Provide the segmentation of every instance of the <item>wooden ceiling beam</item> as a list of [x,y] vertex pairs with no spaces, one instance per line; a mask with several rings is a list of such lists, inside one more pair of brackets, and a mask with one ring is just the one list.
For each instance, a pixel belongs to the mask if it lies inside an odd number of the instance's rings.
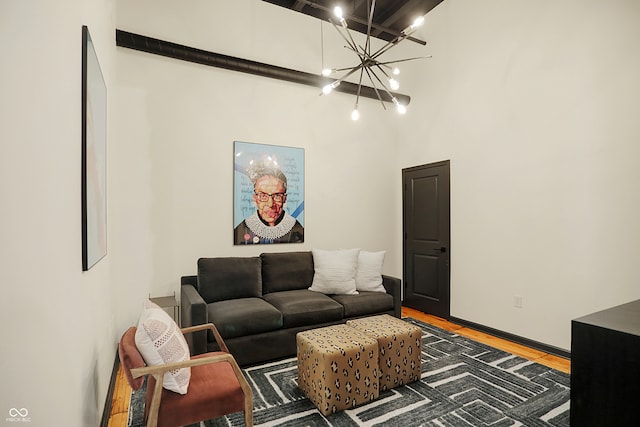
[[[323,76],[240,58],[203,50],[149,37],[116,29],[116,46],[123,47],[171,58],[200,64],[245,73],[321,88],[335,80]],[[368,86],[361,85],[360,96],[378,100],[378,96],[385,102],[393,102],[390,95],[384,91]],[[358,85],[344,80],[334,91],[354,95],[358,94]],[[392,92],[393,96],[402,104],[407,106],[411,99],[408,95]]]

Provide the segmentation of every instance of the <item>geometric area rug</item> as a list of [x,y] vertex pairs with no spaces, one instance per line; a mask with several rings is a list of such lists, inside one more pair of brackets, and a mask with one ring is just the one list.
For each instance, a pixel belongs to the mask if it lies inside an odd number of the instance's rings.
[[[339,427],[368,426],[411,427],[415,426],[446,427],[569,426],[570,375],[411,318],[403,319],[422,328],[422,380],[381,393],[378,399],[358,407],[324,417],[297,387],[297,362],[296,357],[243,369],[254,394],[254,425],[290,427],[307,426],[330,426]],[[143,421],[145,391],[142,389],[132,394],[129,415],[131,427],[141,426]],[[194,425],[206,427],[245,426],[242,412]]]

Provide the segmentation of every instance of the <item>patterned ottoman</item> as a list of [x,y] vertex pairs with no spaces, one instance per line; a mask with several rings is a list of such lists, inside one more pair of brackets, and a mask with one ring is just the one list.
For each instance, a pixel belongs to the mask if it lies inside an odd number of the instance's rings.
[[297,347],[298,385],[323,414],[327,415],[374,400],[379,396],[378,377],[378,345],[375,339],[360,331],[343,324],[301,332],[296,335]]
[[416,381],[421,378],[421,355],[422,333],[421,328],[389,315],[381,315],[347,321],[347,325],[360,330],[377,339],[379,344],[380,391],[383,391]]

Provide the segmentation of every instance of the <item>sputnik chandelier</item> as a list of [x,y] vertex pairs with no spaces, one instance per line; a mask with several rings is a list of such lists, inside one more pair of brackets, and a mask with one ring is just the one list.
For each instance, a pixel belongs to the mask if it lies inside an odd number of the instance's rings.
[[322,88],[322,94],[328,95],[347,78],[355,73],[359,72],[355,105],[351,115],[352,120],[358,120],[360,116],[358,107],[362,86],[363,77],[366,74],[382,106],[386,111],[385,100],[391,100],[400,114],[406,114],[406,106],[397,99],[392,92],[399,89],[399,83],[395,77],[401,72],[394,64],[424,58],[419,57],[388,61],[383,61],[380,57],[409,36],[423,23],[424,17],[420,15],[414,22],[393,39],[372,53],[371,38],[372,23],[376,0],[372,0],[369,10],[366,39],[364,46],[357,44],[354,40],[343,15],[342,7],[336,6],[333,11],[340,24],[336,24],[330,16],[329,21],[347,43],[346,48],[352,51],[357,55],[359,63],[351,67],[332,69],[326,68],[322,70],[322,75],[326,77],[343,72],[340,77]]

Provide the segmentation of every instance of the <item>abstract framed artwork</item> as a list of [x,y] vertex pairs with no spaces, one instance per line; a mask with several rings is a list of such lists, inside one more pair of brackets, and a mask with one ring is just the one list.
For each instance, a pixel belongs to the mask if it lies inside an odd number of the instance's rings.
[[235,245],[245,245],[287,243],[304,243],[304,149],[299,148],[234,141],[234,203],[233,220]]
[[106,85],[100,67],[95,49],[87,26],[82,26],[82,33],[82,164],[81,168],[82,218],[82,271],[87,271],[107,254],[106,173],[106,124],[107,94]]

